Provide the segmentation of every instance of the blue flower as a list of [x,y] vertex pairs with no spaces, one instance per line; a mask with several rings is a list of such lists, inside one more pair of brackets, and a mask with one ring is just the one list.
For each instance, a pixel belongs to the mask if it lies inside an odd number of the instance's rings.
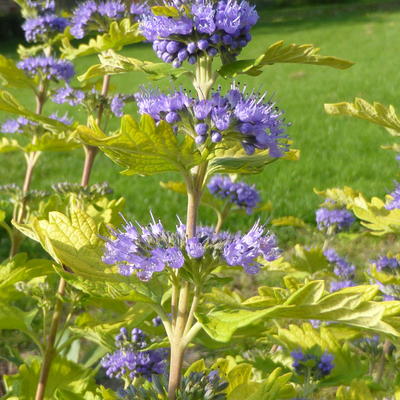
[[72,63],[68,61],[54,58],[54,57],[37,56],[35,57],[29,57],[17,63],[17,67],[22,70],[30,77],[40,76],[42,79],[60,81],[70,81],[75,73],[74,67]]
[[322,356],[318,356],[314,354],[310,353],[305,353],[301,350],[291,351],[291,355],[294,360],[292,365],[298,375],[306,376],[310,375],[314,379],[319,380],[329,375],[334,367],[333,361],[334,357],[331,353],[325,352]]
[[1,132],[4,133],[23,133],[39,125],[35,122],[24,117],[19,117],[15,119],[10,119],[3,123],[1,127]]
[[391,199],[385,206],[385,207],[387,210],[391,210],[400,209],[400,184],[397,183],[396,186],[395,190],[388,195],[392,198]]
[[248,214],[250,214],[260,201],[260,196],[254,185],[250,186],[243,182],[233,182],[228,176],[222,177],[224,176],[217,175],[212,178],[207,186],[211,194],[222,199],[226,199],[230,202],[242,208],[245,208]]
[[63,32],[65,28],[69,25],[69,21],[65,18],[59,17],[50,13],[45,15],[27,19],[22,25],[22,27],[25,33],[25,39],[29,42],[45,41],[49,35],[56,33]]
[[67,103],[72,106],[76,106],[82,104],[85,98],[85,94],[83,91],[75,89],[67,85],[64,87],[62,87],[56,90],[52,97],[52,101],[53,101],[58,104],[62,104]]
[[[288,149],[286,130],[287,124],[282,117],[283,113],[270,101],[264,101],[266,94],[259,96],[252,92],[246,96],[245,91],[240,92],[234,83],[226,96],[221,95],[220,89],[213,93],[210,100],[200,100],[191,98],[181,90],[168,94],[163,94],[156,90],[147,90],[143,89],[135,95],[140,114],[149,114],[157,121],[164,120],[174,125],[174,131],[192,135],[198,145],[218,143],[224,140],[239,141],[246,152],[250,155],[257,149],[269,151],[269,155],[274,158],[282,157]],[[175,114],[171,115],[172,110]]]
[[[140,20],[140,30],[146,39],[154,43],[153,47],[158,57],[165,62],[171,63],[178,68],[185,59],[192,64],[196,63],[198,58],[207,55],[213,57],[220,53],[222,57],[233,58],[238,55],[241,49],[247,45],[251,38],[249,31],[259,18],[255,10],[247,1],[225,0],[214,1],[206,0],[195,0],[191,2],[173,2],[178,15],[174,17],[160,16],[149,14],[144,15]],[[167,47],[169,43],[175,43],[174,48]]]
[[149,341],[144,332],[137,328],[133,329],[130,336],[125,327],[120,329],[120,333],[116,337],[116,346],[118,349],[113,353],[106,355],[101,361],[102,367],[106,369],[106,374],[110,377],[123,378],[127,377],[132,380],[138,377],[142,377],[149,381],[152,381],[152,375],[164,373],[166,368],[166,360],[168,353],[166,349],[146,350],[142,350],[150,345]]
[[355,220],[353,214],[349,211],[345,209],[331,209],[323,207],[316,211],[316,220],[319,230],[325,230],[332,227],[337,231],[341,231],[347,229],[352,225]]
[[106,264],[118,265],[122,275],[129,275],[136,273],[139,279],[146,281],[150,279],[154,273],[164,271],[166,267],[178,269],[190,264],[197,263],[199,268],[203,265],[210,269],[225,264],[236,267],[243,267],[247,273],[253,274],[259,271],[261,264],[257,261],[261,257],[268,261],[273,261],[281,255],[274,235],[265,232],[265,228],[256,223],[249,232],[243,235],[239,233],[233,235],[226,232],[215,234],[212,228],[199,227],[194,238],[186,239],[185,228],[181,223],[174,232],[166,231],[160,221],[156,222],[153,218],[153,223],[136,228],[132,223],[126,222],[122,229],[117,231],[111,230],[112,238],[106,239],[105,250],[103,260]]

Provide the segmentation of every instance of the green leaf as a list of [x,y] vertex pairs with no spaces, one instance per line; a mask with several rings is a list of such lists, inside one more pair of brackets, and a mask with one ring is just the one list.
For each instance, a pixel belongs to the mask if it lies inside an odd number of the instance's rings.
[[157,16],[177,17],[179,17],[179,10],[172,6],[152,6],[151,9],[152,13]]
[[6,153],[11,152],[20,151],[23,149],[15,139],[9,139],[5,137],[2,137],[0,140],[0,153]]
[[[217,307],[206,313],[200,311],[196,316],[206,332],[215,340],[222,342],[229,342],[236,330],[271,319],[317,319],[325,321],[336,321],[357,328],[397,336],[399,335],[397,323],[389,313],[388,305],[378,302],[371,302],[370,299],[377,294],[377,286],[359,286],[348,288],[320,297],[322,280],[321,284],[309,283],[292,295],[290,305],[284,303],[274,306],[256,306],[263,300],[257,295],[257,302],[252,303],[250,298],[239,306],[226,305]],[[307,299],[303,299],[299,294],[307,292]],[[400,305],[399,301],[395,303]]]
[[361,195],[361,192],[355,190],[347,186],[342,187],[344,188],[329,188],[325,190],[320,191],[314,188],[314,192],[318,195],[323,197],[324,199],[328,199],[333,201],[339,205],[350,208],[354,205],[354,201],[357,197]]
[[31,333],[31,325],[32,321],[36,315],[38,310],[32,310],[28,312],[25,312],[16,307],[12,306],[0,301],[0,330],[18,330],[27,333]]
[[15,114],[26,117],[34,121],[40,122],[44,128],[52,132],[59,132],[59,133],[71,131],[71,127],[57,120],[52,119],[35,113],[27,109],[18,102],[9,92],[0,89],[0,110],[8,113]]
[[375,400],[376,398],[372,394],[367,385],[363,380],[354,380],[349,388],[345,386],[341,386],[337,389],[336,396],[336,400]]
[[294,268],[300,271],[304,271],[312,274],[319,271],[328,269],[328,261],[323,253],[323,249],[319,247],[313,247],[308,249],[298,244],[294,248],[295,252],[290,263]]
[[400,120],[396,113],[396,111],[392,105],[385,106],[377,102],[371,104],[360,98],[355,98],[354,102],[352,103],[345,102],[333,104],[325,104],[325,111],[331,115],[343,115],[350,116],[365,120],[388,128],[395,136],[400,136]]
[[282,371],[280,368],[276,368],[268,377],[268,378],[261,382],[248,382],[238,386],[228,395],[228,400],[278,400],[287,398],[291,398],[296,395],[293,385],[288,382],[293,374],[289,373],[282,375]]
[[116,135],[108,137],[92,122],[90,127],[82,126],[78,127],[78,132],[83,141],[88,144],[99,147],[104,153],[116,163],[126,168],[122,173],[126,175],[132,175],[136,174],[149,175],[163,172],[176,171],[187,171],[201,162],[201,158],[200,154],[196,148],[193,139],[189,136],[185,136],[184,140],[180,143],[169,124],[162,122],[156,126],[154,120],[148,115],[143,115],[139,125],[129,115],[125,115],[121,120],[121,126],[120,131]]
[[278,218],[272,220],[271,223],[274,226],[291,226],[299,228],[305,228],[307,225],[302,219],[297,217],[291,216],[287,216]]
[[18,68],[13,60],[7,58],[0,54],[0,80],[3,85],[7,87],[20,88],[28,88],[35,89],[36,87],[35,81],[27,76],[22,70]]
[[139,30],[138,23],[132,23],[129,18],[127,18],[120,21],[114,21],[110,24],[110,28],[108,32],[104,34],[98,35],[96,37],[89,40],[88,44],[81,44],[78,48],[74,48],[71,44],[69,38],[67,37],[62,40],[62,44],[61,51],[64,57],[68,59],[74,59],[74,58],[103,52],[112,49],[117,51],[121,49],[125,46],[143,41],[144,37],[140,34]]
[[172,64],[162,63],[155,63],[147,61],[144,61],[130,57],[123,56],[114,52],[112,49],[99,55],[99,57],[101,64],[92,65],[86,72],[78,77],[78,80],[82,82],[92,79],[102,77],[105,75],[113,75],[126,73],[132,71],[140,71],[146,73],[150,79],[155,80],[161,79],[167,77],[174,79],[186,74],[190,74],[190,71],[180,68],[175,68],[170,65]]
[[390,233],[400,233],[400,209],[387,210],[384,203],[381,199],[374,197],[368,203],[365,198],[361,195],[355,199],[352,208],[352,210],[357,217],[361,220],[361,224],[370,230],[373,235],[381,236]]
[[52,267],[52,261],[45,259],[28,259],[26,254],[22,253],[15,255],[12,259],[7,261],[0,265],[0,291],[8,287],[13,286],[18,282],[22,281],[26,282],[36,277],[49,275],[54,273],[54,269]]
[[[34,240],[39,242],[42,246],[59,265],[54,266],[59,274],[63,276],[69,283],[86,293],[100,297],[106,297],[114,299],[136,301],[160,304],[165,291],[165,286],[155,277],[149,282],[143,283],[135,276],[125,277],[118,273],[116,265],[112,267],[103,263],[102,258],[104,250],[104,242],[100,235],[100,229],[102,225],[82,210],[71,210],[69,217],[59,212],[50,212],[47,219],[33,218],[29,224],[14,224],[22,233]],[[60,266],[67,266],[66,270]]]
[[267,48],[263,54],[254,59],[236,61],[222,66],[218,72],[225,78],[231,77],[240,74],[246,74],[256,76],[262,73],[261,69],[266,65],[271,65],[277,63],[296,63],[318,65],[327,66],[340,69],[345,69],[350,67],[354,64],[349,61],[334,57],[328,56],[322,56],[318,54],[320,49],[308,44],[299,45],[295,44],[285,45],[283,41],[278,41]]
[[[48,377],[44,399],[47,400],[55,400],[57,391],[65,390],[77,394],[81,394],[89,390],[95,391],[94,374],[95,370],[86,369],[79,365],[59,356],[52,360],[50,372]],[[17,374],[4,377],[8,394],[15,396],[20,400],[30,400],[34,398],[39,377],[41,362],[39,359],[32,359],[25,364],[21,365]]]

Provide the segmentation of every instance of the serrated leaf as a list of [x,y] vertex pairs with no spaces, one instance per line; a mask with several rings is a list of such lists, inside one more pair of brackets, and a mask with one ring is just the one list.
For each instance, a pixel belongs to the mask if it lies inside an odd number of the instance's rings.
[[247,155],[240,144],[233,145],[228,148],[217,148],[213,154],[208,158],[210,158],[208,170],[209,175],[220,173],[254,174],[259,173],[263,170],[265,166],[276,160],[276,159],[269,156],[268,150],[258,151],[252,155]]
[[[77,394],[81,394],[88,390],[96,390],[94,375],[95,371],[90,369],[86,369],[79,365],[59,356],[53,358],[44,396],[44,400],[54,400],[57,390],[65,390]],[[40,371],[41,363],[39,359],[32,359],[20,366],[17,374],[4,377],[8,395],[16,395],[19,400],[29,400],[34,399]]]
[[268,378],[261,382],[250,382],[237,386],[228,396],[228,400],[241,400],[245,399],[250,400],[278,400],[293,397],[295,393],[294,387],[288,382],[293,374],[289,373],[282,375],[282,371],[280,368],[276,368],[268,377]]
[[[104,249],[104,242],[100,235],[101,224],[82,210],[78,209],[71,211],[69,217],[59,212],[50,212],[46,219],[33,218],[29,224],[14,224],[23,234],[40,243],[43,247],[59,265],[54,266],[59,274],[63,276],[69,283],[86,293],[100,297],[107,297],[115,299],[152,303],[160,303],[166,287],[155,276],[150,282],[144,283],[134,276],[124,277],[117,272],[115,267],[104,264],[102,260]],[[68,271],[62,268],[62,265],[67,267]]]
[[83,141],[88,144],[99,147],[103,152],[117,164],[126,168],[122,173],[126,175],[132,175],[137,174],[146,175],[150,175],[162,172],[177,171],[179,172],[186,171],[202,162],[201,157],[191,137],[186,136],[182,142],[179,142],[170,125],[164,122],[160,122],[157,126],[152,118],[148,115],[143,115],[139,125],[129,115],[125,115],[121,120],[121,127],[119,131],[116,135],[108,137],[92,122],[91,127],[82,126],[78,127],[78,132]]
[[376,102],[371,104],[360,98],[355,98],[354,102],[352,103],[345,102],[333,104],[325,104],[325,111],[331,115],[343,115],[350,116],[366,120],[373,123],[380,125],[392,130],[393,134],[397,132],[396,136],[400,136],[400,120],[396,113],[396,111],[392,105],[386,106]]
[[35,89],[36,87],[35,81],[27,76],[23,71],[18,68],[13,60],[9,59],[2,55],[0,55],[0,79],[3,85],[7,87],[20,88],[28,88]]
[[15,139],[9,139],[5,137],[2,137],[0,140],[0,153],[4,153],[11,152],[20,151],[23,149]]
[[18,102],[9,92],[0,89],[0,110],[9,113],[27,117],[27,118],[42,124],[44,128],[52,132],[66,132],[71,130],[71,126],[69,126],[57,120],[46,117],[35,113],[27,109]]
[[295,252],[290,263],[292,267],[300,271],[304,271],[312,274],[319,271],[328,269],[328,262],[323,252],[322,248],[315,247],[308,249],[298,244],[294,248]]
[[113,21],[110,25],[109,31],[107,33],[98,35],[96,37],[89,40],[88,44],[81,44],[78,48],[74,48],[71,44],[69,38],[65,37],[62,42],[61,52],[66,59],[74,59],[74,58],[103,52],[112,49],[117,51],[127,45],[137,43],[143,41],[144,37],[140,34],[139,30],[138,23],[132,23],[129,18],[127,18],[120,21]]
[[267,48],[264,53],[255,59],[241,60],[222,66],[218,72],[225,78],[231,77],[240,74],[246,74],[256,76],[262,73],[262,68],[267,65],[271,65],[277,63],[294,63],[318,65],[327,66],[340,69],[346,69],[352,66],[352,62],[339,58],[328,56],[323,56],[319,55],[319,49],[310,44],[305,44],[301,45],[293,44],[285,45],[283,41],[278,41]]
[[307,226],[307,224],[300,218],[292,216],[286,216],[284,217],[276,218],[271,221],[272,226],[291,226],[299,228],[303,228]]
[[336,400],[375,400],[376,398],[372,394],[367,385],[363,380],[354,380],[349,388],[345,386],[341,386],[337,389],[336,396]]
[[342,187],[344,188],[329,188],[325,190],[320,191],[314,188],[314,192],[318,195],[323,197],[324,199],[328,199],[333,201],[339,205],[350,208],[354,205],[354,201],[357,197],[361,195],[361,192],[355,190],[347,186]]
[[51,260],[45,259],[28,259],[26,254],[22,253],[15,256],[10,260],[9,260],[0,265],[0,290],[4,290],[6,287],[13,286],[18,282],[22,281],[26,282],[36,277],[49,275],[54,273]]
[[[256,302],[252,308],[246,300],[240,307],[228,305],[215,308],[207,313],[198,313],[196,317],[210,337],[217,341],[228,342],[236,330],[263,321],[271,319],[289,318],[309,320],[316,319],[327,321],[337,321],[350,326],[372,332],[379,332],[396,336],[400,335],[396,321],[385,314],[387,306],[383,303],[369,301],[377,292],[377,286],[358,286],[350,288],[343,289],[334,293],[323,295],[318,301],[305,303],[296,293],[292,295],[292,299],[297,297],[299,304],[286,305],[282,304],[270,307],[258,307]],[[308,298],[313,299],[312,293],[308,293]],[[320,285],[314,289],[320,291]],[[300,287],[299,292],[305,289]]]
[[140,71],[146,73],[151,80],[156,80],[168,77],[172,79],[176,79],[181,76],[191,72],[182,68],[175,68],[166,63],[154,63],[120,55],[111,50],[106,52],[99,55],[99,57],[101,64],[92,65],[86,72],[78,77],[78,80],[82,82],[92,79],[102,77],[105,75],[114,75],[121,74],[133,71]]
[[352,210],[357,217],[361,220],[361,224],[368,228],[373,235],[381,236],[390,233],[400,233],[400,209],[387,210],[385,207],[385,203],[380,199],[373,196],[370,203],[361,195],[354,200],[354,205],[352,206]]

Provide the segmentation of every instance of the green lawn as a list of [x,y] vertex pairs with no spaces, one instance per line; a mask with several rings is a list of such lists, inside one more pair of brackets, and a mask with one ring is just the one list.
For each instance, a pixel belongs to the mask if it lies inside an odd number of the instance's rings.
[[[321,200],[312,192],[314,187],[321,189],[334,186],[349,185],[370,195],[382,195],[393,188],[393,181],[396,177],[397,165],[393,153],[380,149],[381,144],[389,143],[391,139],[385,130],[362,121],[328,116],[324,113],[323,104],[329,102],[350,101],[356,96],[389,104],[399,105],[397,82],[400,57],[400,43],[398,39],[400,22],[400,11],[362,13],[347,9],[341,12],[336,7],[325,7],[309,18],[306,13],[289,12],[270,15],[267,9],[261,9],[262,18],[258,27],[254,29],[254,40],[242,53],[243,58],[256,57],[262,49],[278,40],[297,43],[312,43],[322,48],[321,53],[349,59],[357,63],[353,68],[343,71],[328,68],[302,65],[277,65],[266,68],[265,73],[259,77],[238,79],[259,90],[268,90],[293,124],[289,131],[295,147],[301,149],[301,158],[299,162],[279,161],[270,166],[260,175],[248,178],[249,182],[255,182],[265,200],[271,200],[274,207],[272,216],[296,215],[312,223],[315,209]],[[127,197],[127,214],[143,220],[151,207],[155,215],[160,216],[170,224],[175,222],[175,214],[183,214],[185,198],[161,190],[157,182],[175,178],[167,175],[151,177],[126,177],[118,174],[119,168],[102,156],[96,161],[92,182],[108,180],[117,194]],[[79,181],[84,153],[77,151],[73,153],[44,154],[34,175],[33,188],[45,188],[57,181]],[[23,176],[23,158],[19,155],[2,155],[0,166],[0,183],[22,182]],[[114,78],[112,83],[122,92],[134,92],[141,84],[149,84],[144,74],[132,73]],[[156,60],[149,45],[140,45],[127,49],[123,53],[141,59]],[[244,216],[230,221],[231,228],[242,228],[249,225],[251,217]],[[78,61],[77,71],[83,72],[95,59],[89,57]],[[3,53],[13,57],[15,44],[5,44]],[[202,218],[204,222],[212,222],[212,215],[203,209]],[[25,93],[16,93],[24,104],[31,105]],[[49,113],[61,107],[50,103],[46,109]],[[155,84],[169,88],[172,83],[168,81]],[[182,81],[187,88],[190,82]],[[230,82],[220,82],[224,87]],[[0,115],[2,121],[6,116]]]

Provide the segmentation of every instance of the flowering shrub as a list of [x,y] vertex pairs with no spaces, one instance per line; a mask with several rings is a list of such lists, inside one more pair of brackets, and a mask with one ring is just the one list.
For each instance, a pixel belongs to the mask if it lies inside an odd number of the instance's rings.
[[[260,185],[248,185],[241,175],[258,174],[272,162],[298,158],[287,133],[288,123],[268,93],[260,94],[232,80],[236,75],[259,75],[267,65],[291,62],[349,68],[351,62],[321,55],[310,45],[287,45],[277,41],[255,59],[238,59],[251,39],[250,31],[259,19],[255,8],[246,1],[173,1],[157,5],[111,0],[82,2],[69,15],[57,13],[54,1],[18,0],[25,20],[23,28],[31,48],[20,47],[17,62],[0,55],[0,78],[5,87],[30,90],[36,102],[35,111],[27,108],[5,89],[0,90],[0,110],[10,114],[1,125],[0,152],[22,153],[26,162],[24,182],[1,186],[0,193],[7,212],[0,211],[0,225],[9,236],[10,252],[0,269],[0,325],[6,361],[15,363],[19,370],[3,378],[6,398],[45,400],[58,399],[234,400],[245,397],[251,400],[309,398],[367,399],[398,396],[397,342],[399,337],[400,288],[398,254],[377,255],[365,269],[336,246],[342,238],[357,234],[358,225],[345,234],[356,218],[373,234],[399,235],[398,189],[384,201],[375,198],[370,202],[351,189],[329,189],[322,193],[326,199],[316,214],[317,224],[312,245],[285,249],[270,229],[264,213],[271,205],[261,202]],[[124,198],[115,199],[109,184],[89,184],[99,150],[123,169],[123,174],[148,176],[173,171],[183,181],[162,183],[164,187],[188,197],[175,229],[167,228],[156,216],[146,225],[123,218]],[[81,182],[59,182],[47,191],[32,189],[32,177],[43,152],[85,150]],[[194,95],[182,88],[168,93],[144,87],[137,93],[116,93],[110,83],[114,74],[125,74],[128,83],[131,71],[141,71],[153,79],[179,80],[182,75],[192,80]],[[154,63],[120,55],[122,47],[147,40],[162,62]],[[257,213],[259,218],[247,232],[222,230],[229,216],[246,216]],[[19,251],[24,238],[37,242],[50,257],[37,259]],[[76,78],[75,60],[96,53],[100,61]],[[66,114],[46,112],[49,102],[75,107],[76,122]],[[201,226],[201,205],[211,207],[218,217],[215,226]],[[293,225],[303,231],[312,229],[296,217],[271,220],[274,226]],[[394,118],[382,118],[382,106],[378,114],[389,129],[400,131]],[[352,107],[352,113],[375,122],[378,117]],[[220,77],[231,80],[228,91],[214,85]],[[126,114],[129,102],[136,102],[139,117]],[[113,133],[109,128],[111,118],[118,129]]]

